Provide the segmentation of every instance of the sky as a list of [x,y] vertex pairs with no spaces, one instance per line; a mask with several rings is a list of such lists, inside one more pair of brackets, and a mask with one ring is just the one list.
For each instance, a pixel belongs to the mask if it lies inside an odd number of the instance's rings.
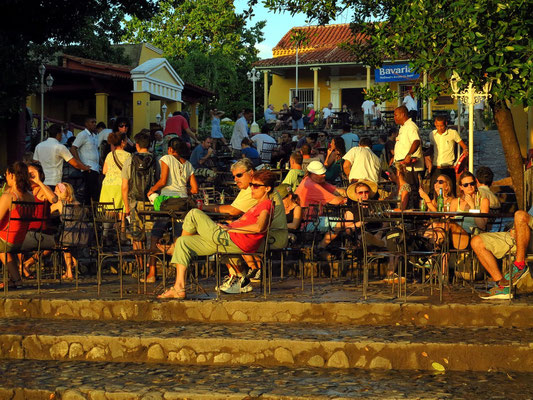
[[[255,16],[248,22],[248,26],[252,26],[257,22],[263,20],[267,21],[266,25],[263,31],[265,40],[256,46],[260,52],[258,56],[262,59],[272,57],[272,49],[292,27],[304,26],[308,25],[304,14],[292,16],[288,13],[274,13],[263,7],[261,0],[254,10]],[[247,0],[234,0],[236,12],[241,13],[247,8]],[[336,20],[330,23],[344,23],[349,22],[346,15],[342,15]]]

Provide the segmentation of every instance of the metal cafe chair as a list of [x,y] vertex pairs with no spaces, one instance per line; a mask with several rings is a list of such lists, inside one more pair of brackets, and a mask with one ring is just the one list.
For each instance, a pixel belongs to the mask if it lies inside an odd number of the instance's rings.
[[[38,293],[40,293],[41,283],[41,267],[42,261],[40,256],[42,236],[38,234],[42,229],[45,220],[43,211],[39,212],[39,207],[44,207],[45,203],[35,202],[12,201],[13,210],[8,213],[7,233],[7,238],[13,231],[13,223],[18,223],[28,225],[33,222],[37,222],[40,223],[40,229],[36,230],[38,240],[38,244],[35,250],[39,254],[37,270],[37,277]],[[8,278],[7,257],[8,253],[14,255],[20,253],[20,246],[16,246],[10,249],[6,247],[3,249],[4,259],[6,263],[2,262],[4,290],[4,294],[7,295],[8,291]],[[18,215],[13,215],[13,211],[16,207],[18,211]]]

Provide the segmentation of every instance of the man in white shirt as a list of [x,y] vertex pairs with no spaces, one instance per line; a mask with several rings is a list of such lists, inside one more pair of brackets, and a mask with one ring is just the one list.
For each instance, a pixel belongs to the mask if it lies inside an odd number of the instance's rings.
[[96,123],[96,119],[93,117],[87,117],[85,120],[85,125],[86,129],[79,133],[77,135],[71,148],[71,152],[75,159],[91,168],[84,172],[84,181],[85,189],[83,203],[86,204],[90,204],[91,199],[98,202],[100,192],[99,177],[99,163],[98,138],[95,133]]
[[380,160],[371,149],[372,145],[371,139],[367,137],[363,137],[360,141],[358,147],[354,147],[344,155],[343,160],[344,160],[343,169],[350,182],[355,182],[361,180],[369,180],[378,184],[380,169]]
[[416,121],[417,115],[417,104],[414,98],[413,93],[411,89],[409,89],[403,100],[403,105],[407,106],[408,113],[409,119],[410,117],[413,121]]
[[41,164],[45,175],[45,178],[43,183],[53,188],[59,183],[61,182],[63,173],[63,162],[67,162],[76,168],[85,171],[89,169],[89,167],[81,163],[73,157],[69,150],[62,144],[60,142],[63,135],[61,126],[58,124],[54,124],[48,128],[48,139],[45,141],[38,144],[35,149],[33,159]]
[[253,111],[249,109],[245,109],[241,118],[238,119],[235,123],[232,136],[230,141],[230,145],[233,151],[233,155],[237,158],[241,158],[241,143],[243,139],[248,137],[248,122],[252,120]]
[[452,181],[454,190],[456,186],[456,177],[454,165],[455,161],[455,144],[458,143],[462,148],[464,153],[468,156],[468,148],[456,130],[448,129],[446,117],[442,116],[436,116],[434,123],[436,129],[431,132],[429,136],[430,144],[429,154],[432,154],[432,161],[429,165],[429,172],[432,173],[430,188],[432,191],[435,181],[439,175],[447,175]]
[[409,116],[406,106],[400,106],[394,110],[394,119],[396,124],[401,125],[398,135],[396,139],[396,144],[394,148],[394,159],[395,163],[400,163],[405,164],[408,172],[406,180],[411,186],[410,199],[410,206],[413,208],[419,205],[419,199],[418,190],[420,179],[419,174],[424,168],[424,162],[422,154],[421,144],[418,127]]
[[365,100],[362,104],[361,108],[362,108],[364,116],[364,128],[367,129],[371,127],[371,123],[372,121],[375,117],[375,104],[373,101],[369,100]]
[[334,113],[333,108],[332,110],[333,104],[330,102],[327,107],[324,108],[322,112],[323,114],[323,119],[324,119],[326,123],[325,128],[326,130],[331,128],[331,124],[333,119]]
[[273,151],[277,144],[276,140],[267,133],[256,133],[251,139],[260,155],[261,160],[264,162],[270,162],[272,158]]

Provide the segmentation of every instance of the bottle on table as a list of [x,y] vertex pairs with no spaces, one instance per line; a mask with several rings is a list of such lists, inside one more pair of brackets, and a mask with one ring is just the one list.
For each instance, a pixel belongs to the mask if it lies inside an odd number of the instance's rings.
[[441,187],[439,190],[439,194],[437,198],[437,211],[439,212],[443,212],[444,210],[444,201],[443,190]]

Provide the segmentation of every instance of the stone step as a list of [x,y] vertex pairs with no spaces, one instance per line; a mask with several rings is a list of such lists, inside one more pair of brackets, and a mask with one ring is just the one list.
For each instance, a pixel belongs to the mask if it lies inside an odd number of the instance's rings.
[[533,397],[532,373],[482,372],[453,372],[395,371],[335,370],[308,368],[288,368],[284,367],[268,368],[244,366],[227,367],[163,365],[159,364],[66,362],[33,360],[0,360],[0,399],[73,400],[89,399],[94,400],[167,400],[182,399],[203,400],[226,399],[230,400],[247,399],[280,399],[284,400],[315,399],[464,399],[494,398],[519,400]]
[[453,303],[440,305],[431,304],[392,302],[363,302],[329,301],[315,302],[311,299],[307,301],[292,301],[286,298],[269,300],[239,296],[230,298],[235,300],[222,300],[160,301],[156,299],[135,299],[129,300],[82,298],[67,298],[46,298],[20,297],[0,298],[0,318],[23,318],[74,319],[106,321],[148,321],[230,323],[256,322],[275,323],[311,323],[337,325],[385,325],[473,327],[506,327],[533,328],[532,305],[527,303],[513,303],[503,302],[468,304]]
[[102,321],[27,319],[5,319],[0,319],[0,358],[55,360],[75,360],[203,365],[240,365],[341,368],[419,370],[492,371],[497,370],[533,372],[533,331],[529,329],[511,328],[471,328],[392,326],[335,326],[315,324],[269,324],[265,323],[225,324],[158,322]]

